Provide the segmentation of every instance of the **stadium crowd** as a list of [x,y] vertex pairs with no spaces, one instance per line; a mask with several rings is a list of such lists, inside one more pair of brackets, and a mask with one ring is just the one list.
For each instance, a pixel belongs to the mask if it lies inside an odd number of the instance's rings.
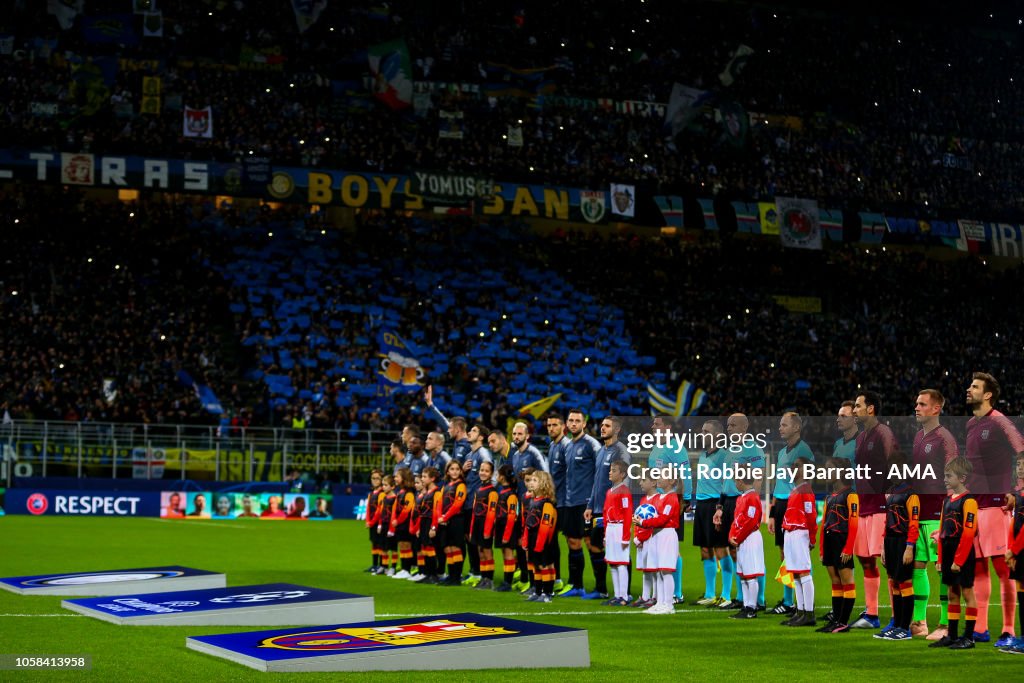
[[[856,10],[824,15],[711,2],[637,3],[625,17],[617,3],[595,2],[588,15],[565,1],[467,6],[457,15],[435,11],[434,3],[331,3],[311,29],[299,34],[286,1],[255,9],[241,0],[231,3],[165,1],[163,36],[97,42],[81,28],[85,17],[64,31],[39,3],[24,3],[3,20],[9,49],[0,54],[0,90],[4,101],[1,146],[234,160],[252,153],[269,156],[275,164],[399,172],[421,169],[485,170],[497,179],[592,187],[626,179],[663,191],[754,199],[791,195],[815,198],[837,206],[1014,218],[1021,215],[1021,125],[1012,114],[1021,106],[1021,77],[1015,77],[1017,19],[1003,11],[987,16],[979,7],[950,22],[949,6],[940,3],[930,18],[896,14],[885,26]],[[717,99],[757,113],[745,140],[726,139],[710,105],[675,141],[666,138],[663,115],[626,114],[593,104],[599,101],[668,102],[673,82],[718,92]],[[458,95],[436,88],[418,109],[392,112],[368,95],[366,49],[401,36],[407,43],[416,82],[469,84],[472,90]],[[215,134],[209,141],[183,138],[181,106],[213,107]],[[162,77],[162,114],[138,114],[144,76]],[[77,69],[80,62],[116,56],[128,60],[98,82]],[[729,87],[720,85],[719,74],[741,43],[755,50]],[[461,138],[439,137],[440,110],[463,112]],[[121,10],[121,2],[89,2],[88,17]],[[525,83],[511,69],[542,69],[542,80]],[[508,126],[522,127],[523,146],[509,145]],[[515,86],[529,97],[497,97],[492,94]],[[239,64],[240,56],[256,50],[262,61]]]

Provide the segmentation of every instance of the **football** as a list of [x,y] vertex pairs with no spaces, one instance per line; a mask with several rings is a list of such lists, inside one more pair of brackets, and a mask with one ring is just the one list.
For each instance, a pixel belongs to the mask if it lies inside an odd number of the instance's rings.
[[657,510],[653,505],[646,503],[637,507],[634,512],[634,516],[642,520],[645,520],[653,518],[657,516]]

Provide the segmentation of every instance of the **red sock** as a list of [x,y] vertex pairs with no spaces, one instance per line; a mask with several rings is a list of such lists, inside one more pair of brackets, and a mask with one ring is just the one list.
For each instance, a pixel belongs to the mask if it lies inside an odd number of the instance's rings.
[[870,569],[864,569],[864,579],[866,610],[866,614],[877,616],[879,612],[878,607],[879,603],[880,581],[880,574],[877,567]]
[[[988,558],[979,558],[976,562],[975,580],[974,587],[977,604],[977,613],[976,628],[983,632],[988,630],[989,605],[992,587],[988,564]],[[972,635],[966,632],[965,635]]]

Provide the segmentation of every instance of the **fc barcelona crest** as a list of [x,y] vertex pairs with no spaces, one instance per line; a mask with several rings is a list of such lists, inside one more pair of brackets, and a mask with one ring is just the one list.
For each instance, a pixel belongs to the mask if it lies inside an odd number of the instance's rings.
[[315,631],[272,637],[261,642],[258,647],[297,651],[347,650],[371,648],[387,648],[422,645],[439,642],[500,635],[513,635],[517,632],[500,627],[482,627],[470,622],[458,622],[445,619],[396,626],[364,627],[344,627],[323,631]]

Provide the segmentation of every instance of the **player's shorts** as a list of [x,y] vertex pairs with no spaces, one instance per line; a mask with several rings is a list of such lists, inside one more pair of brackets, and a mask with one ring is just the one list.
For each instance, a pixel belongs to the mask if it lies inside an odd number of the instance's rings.
[[725,497],[723,505],[721,524],[721,528],[726,541],[726,547],[728,547],[728,534],[734,519],[737,500],[738,496],[733,497]]
[[736,568],[737,575],[742,579],[748,579],[765,575],[765,564],[763,540],[759,531],[754,531],[737,547]]
[[774,539],[776,547],[782,548],[784,541],[784,531],[782,527],[783,521],[788,503],[788,499],[776,499],[771,508],[770,512],[770,516],[774,521],[775,530]]
[[656,531],[652,537],[644,545],[649,546],[646,561],[648,571],[675,571],[677,560],[679,556],[678,537],[673,528],[661,528]]
[[604,555],[606,563],[610,565],[628,565],[630,562],[630,549],[628,541],[624,543],[622,542],[623,524],[620,522],[613,522],[606,525],[605,529],[606,535],[604,542]]
[[494,543],[493,535],[487,539],[484,535],[485,521],[483,518],[476,518],[472,526],[472,530],[470,534],[470,542],[477,547],[482,548],[489,549],[493,547]]
[[1011,514],[999,507],[979,508],[978,513],[977,533],[974,542],[975,555],[979,558],[985,558],[1005,555],[1007,548],[1007,541],[1012,522]]
[[528,553],[527,554],[528,562],[533,564],[535,568],[556,564],[558,559],[558,551],[557,547],[553,542],[549,541],[543,550],[539,551],[533,550],[536,537],[530,540]]
[[937,533],[934,539],[931,534],[938,532],[940,528],[940,520],[923,520],[919,522],[919,534],[915,548],[914,562],[918,562],[931,563],[937,561],[938,557]]
[[384,550],[389,552],[398,550],[398,541],[397,537],[393,536],[387,536],[386,531],[384,535],[383,546]]
[[643,572],[648,571],[647,566],[649,551],[651,547],[651,539],[648,539],[648,541],[636,546],[636,570]]
[[958,538],[940,540],[942,547],[942,561],[940,571],[941,580],[943,585],[970,588],[974,586],[976,560],[975,549],[971,548],[967,558],[958,573],[950,570],[959,542]]
[[848,534],[835,533],[825,532],[822,550],[822,562],[823,566],[836,568],[836,570],[845,569],[853,569],[854,565],[852,554],[848,561],[843,562],[841,558],[842,552],[848,540]]
[[880,557],[883,550],[883,538],[885,527],[886,514],[881,512],[860,517],[858,531],[854,546],[854,554],[858,557]]
[[685,542],[685,529],[686,525],[685,518],[685,512],[686,506],[685,503],[680,505],[679,510],[679,518],[678,522],[677,535],[680,543]]
[[450,519],[444,527],[439,527],[439,533],[443,528],[443,542],[445,547],[454,547],[463,548],[465,545],[465,527],[462,515],[457,515]]
[[401,543],[412,543],[416,540],[415,535],[411,533],[406,524],[403,524],[403,526],[397,529],[395,533],[395,539]]
[[809,532],[804,528],[785,532],[784,543],[785,566],[790,572],[811,570],[811,563],[809,541]]
[[368,527],[369,535],[369,539],[372,546],[378,546],[382,544],[381,534],[377,532],[375,524],[374,526]]
[[883,548],[886,572],[889,579],[897,583],[904,583],[913,579],[913,561],[905,564],[902,559],[907,547],[907,536],[886,536],[883,542]]
[[605,546],[605,530],[603,517],[594,517],[592,520],[592,527],[589,533],[590,547],[593,551],[602,551]]
[[496,526],[494,532],[494,547],[506,549],[516,549],[520,548],[521,533],[521,529],[518,523],[515,523],[511,534],[507,543],[503,542],[505,531],[504,526]]
[[423,550],[430,548],[436,548],[440,533],[435,531],[435,538],[430,538],[429,534],[430,528],[429,522],[421,521],[420,527],[417,540],[420,549]]
[[693,545],[697,547],[718,548],[728,546],[727,535],[729,527],[723,524],[719,529],[715,528],[713,519],[718,503],[718,499],[697,500],[694,518]]
[[561,527],[564,535],[568,538],[582,539],[585,535],[585,530],[584,513],[586,509],[586,505],[579,505],[566,507],[558,510],[558,517],[563,523]]
[[563,506],[556,507],[557,517],[557,530],[566,536],[564,527],[568,518],[570,508]]

